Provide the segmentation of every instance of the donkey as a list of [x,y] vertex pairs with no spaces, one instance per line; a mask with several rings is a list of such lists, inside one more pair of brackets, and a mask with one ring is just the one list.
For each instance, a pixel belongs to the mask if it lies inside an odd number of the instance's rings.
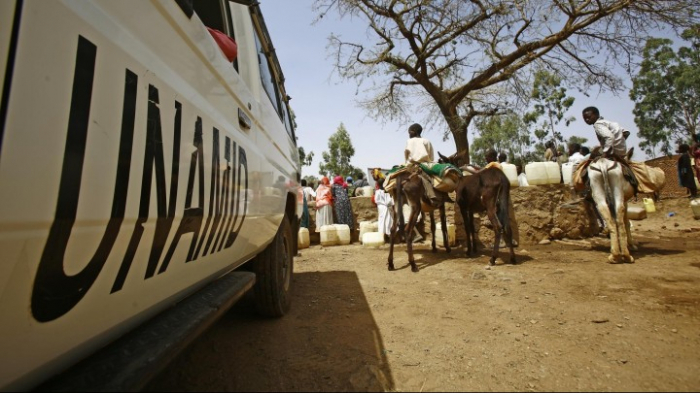
[[634,189],[624,177],[620,162],[601,157],[589,164],[588,173],[592,195],[598,210],[606,224],[610,234],[611,246],[611,253],[608,258],[609,263],[634,263],[634,258],[630,255],[629,250],[636,250],[636,245],[632,239],[629,220],[627,216],[627,201],[634,195]]
[[[443,198],[442,202],[436,206],[431,204],[424,187],[423,182],[420,178],[421,167],[411,166],[405,170],[395,175],[395,187],[390,191],[395,202],[391,213],[393,221],[390,238],[390,250],[388,258],[388,270],[395,270],[393,258],[394,245],[398,235],[406,239],[408,258],[412,272],[418,272],[413,253],[413,248],[414,228],[417,221],[419,212],[428,213],[430,217],[431,227],[431,233],[435,234],[435,224],[433,211],[439,208],[443,238],[443,243],[447,252],[451,252],[448,239],[445,209],[445,203],[450,198]],[[403,215],[403,208],[405,202],[412,209],[406,226]],[[437,252],[435,236],[432,236],[432,253]]]
[[[510,201],[510,183],[503,171],[497,168],[488,168],[478,171],[469,171],[474,174],[463,176],[456,187],[456,201],[462,215],[467,236],[467,258],[477,254],[477,235],[474,225],[474,213],[486,212],[492,224],[495,235],[494,244],[489,265],[494,265],[498,254],[501,236],[504,235],[506,244],[510,249],[509,263],[516,264],[514,250],[512,229],[510,225],[509,209]],[[439,163],[450,163],[459,167],[463,158],[462,154],[458,152],[451,156],[447,157],[439,153]]]

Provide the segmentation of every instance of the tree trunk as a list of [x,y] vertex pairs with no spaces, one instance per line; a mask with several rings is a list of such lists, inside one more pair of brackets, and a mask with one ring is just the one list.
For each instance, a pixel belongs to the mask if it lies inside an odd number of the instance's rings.
[[458,116],[454,116],[453,119],[459,119],[456,121],[448,121],[449,128],[454,140],[456,148],[456,152],[461,152],[465,162],[459,163],[462,165],[470,164],[469,145],[467,134],[467,130],[471,119],[468,120]]

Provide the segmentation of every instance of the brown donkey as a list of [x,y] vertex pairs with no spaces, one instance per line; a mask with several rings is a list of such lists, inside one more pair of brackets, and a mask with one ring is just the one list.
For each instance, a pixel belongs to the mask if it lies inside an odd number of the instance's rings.
[[[396,184],[390,192],[394,200],[394,207],[391,211],[393,222],[390,239],[390,250],[388,258],[388,269],[391,271],[395,270],[393,259],[394,244],[398,235],[406,239],[408,257],[412,272],[419,272],[414,259],[412,246],[414,235],[413,230],[418,219],[419,212],[428,213],[430,217],[431,227],[431,233],[435,234],[435,225],[433,211],[439,208],[443,235],[443,243],[447,252],[451,252],[448,240],[444,201],[451,201],[445,194],[441,203],[436,206],[431,204],[426,194],[423,183],[420,177],[420,167],[412,166],[394,176]],[[406,226],[403,215],[403,208],[404,202],[410,206],[411,212]],[[437,252],[435,235],[432,239],[432,252]],[[437,189],[435,194],[442,195]]]
[[[503,171],[497,168],[487,168],[461,178],[456,189],[456,201],[462,215],[467,236],[467,258],[477,253],[477,235],[474,225],[474,213],[486,212],[492,224],[495,235],[494,244],[489,264],[493,266],[498,255],[501,236],[504,235],[506,244],[510,249],[510,256],[509,263],[516,264],[513,243],[513,237],[509,214],[510,196],[510,183]],[[438,153],[440,157],[439,162],[452,164],[459,167],[461,159],[459,153],[446,157]]]

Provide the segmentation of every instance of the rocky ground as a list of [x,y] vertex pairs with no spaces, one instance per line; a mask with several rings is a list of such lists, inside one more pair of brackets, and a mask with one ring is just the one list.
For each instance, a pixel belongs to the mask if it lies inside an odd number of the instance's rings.
[[608,265],[609,241],[603,236],[571,238],[554,230],[556,237],[546,237],[556,226],[560,204],[530,212],[539,219],[527,219],[526,206],[537,198],[523,197],[515,201],[523,240],[516,252],[518,264],[488,267],[488,254],[484,249],[478,257],[466,259],[463,247],[432,253],[427,242],[415,247],[420,273],[411,273],[404,246],[396,246],[396,271],[386,270],[388,247],[366,248],[358,243],[324,248],[317,244],[301,251],[295,262],[293,307],[290,313],[281,319],[261,319],[252,312],[249,301],[241,302],[190,347],[146,388],[150,391],[692,391],[700,391],[700,221],[694,220],[686,198],[660,201],[645,220],[633,221],[634,235],[640,244],[635,264]]

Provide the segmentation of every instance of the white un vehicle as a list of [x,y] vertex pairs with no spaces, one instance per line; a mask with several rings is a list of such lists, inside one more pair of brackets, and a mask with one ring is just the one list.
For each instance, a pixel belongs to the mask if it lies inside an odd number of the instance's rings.
[[251,293],[259,312],[267,316],[281,316],[290,308],[290,288],[300,215],[298,155],[282,73],[257,2],[249,0],[0,0],[0,67],[2,99],[0,113],[0,390],[138,390],[190,341],[246,293]]

